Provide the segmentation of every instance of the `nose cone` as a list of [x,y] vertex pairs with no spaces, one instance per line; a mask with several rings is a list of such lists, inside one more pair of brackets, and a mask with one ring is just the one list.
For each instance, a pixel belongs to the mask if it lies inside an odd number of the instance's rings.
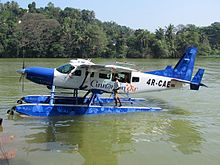
[[25,69],[20,69],[16,70],[17,73],[21,74],[25,74]]
[[[39,84],[48,85],[53,85],[54,71],[54,69],[52,68],[35,67],[29,67],[27,68],[23,69],[25,70],[20,70],[20,73],[24,71],[25,75],[26,73],[26,78],[31,81]],[[17,72],[19,72],[18,70]]]

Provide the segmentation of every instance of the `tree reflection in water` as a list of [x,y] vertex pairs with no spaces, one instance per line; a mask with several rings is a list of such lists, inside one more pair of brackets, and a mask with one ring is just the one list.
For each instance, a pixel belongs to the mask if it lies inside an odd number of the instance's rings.
[[[200,152],[200,146],[203,140],[198,130],[198,128],[188,121],[182,120],[171,120],[166,118],[166,115],[159,113],[136,113],[132,114],[111,115],[89,116],[85,116],[70,118],[48,118],[43,127],[33,127],[40,132],[26,135],[26,141],[30,146],[27,152],[42,151],[53,151],[71,154],[75,155],[79,154],[83,159],[84,164],[118,164],[120,155],[132,153],[136,152],[136,145],[140,140],[146,144],[149,143],[157,143],[162,140],[168,144],[172,143],[172,148],[174,145],[178,152],[179,151],[184,154],[190,154],[196,152]],[[43,148],[41,144],[45,145]]]

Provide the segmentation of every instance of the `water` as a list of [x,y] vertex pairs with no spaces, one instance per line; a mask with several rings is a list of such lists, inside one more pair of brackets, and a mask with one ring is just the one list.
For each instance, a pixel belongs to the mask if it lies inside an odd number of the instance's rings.
[[[22,94],[18,75],[15,71],[22,66],[22,59],[0,59],[0,116],[4,119],[3,125],[0,129],[0,135],[15,136],[13,142],[1,145],[1,149],[8,150],[16,149],[16,157],[8,162],[0,160],[0,164],[23,165],[61,165],[114,165],[118,164],[123,165],[131,165],[135,164],[142,165],[150,164],[165,165],[183,165],[187,164],[200,165],[218,165],[220,161],[219,154],[220,156],[220,107],[220,59],[198,59],[196,65],[196,70],[200,66],[206,69],[203,81],[210,88],[203,88],[199,91],[177,90],[139,94],[135,96],[146,98],[149,103],[164,108],[161,112],[132,113],[124,114],[68,117],[40,118],[23,118],[18,115],[10,116],[6,116],[6,111],[16,103],[16,100],[24,95],[33,94],[48,94],[49,90],[42,86],[25,81],[25,90]],[[143,59],[139,60],[129,60],[135,63],[140,69],[149,70],[160,69],[170,64],[174,65],[178,60],[162,60]],[[68,62],[69,59],[26,59],[26,66],[36,66],[55,67],[61,64]],[[98,59],[93,62],[103,63],[107,61]]]

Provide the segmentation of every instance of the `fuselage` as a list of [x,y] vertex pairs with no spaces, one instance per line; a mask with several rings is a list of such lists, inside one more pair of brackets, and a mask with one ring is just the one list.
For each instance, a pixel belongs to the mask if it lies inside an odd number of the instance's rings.
[[70,63],[65,64],[56,68],[30,67],[17,71],[21,73],[25,73],[27,79],[35,83],[36,83],[48,86],[56,86],[62,88],[72,89],[89,90],[95,89],[100,90],[104,92],[111,93],[113,89],[116,75],[118,77],[121,86],[120,93],[135,93],[151,91],[157,91],[170,89],[177,88],[181,88],[183,85],[183,83],[177,81],[173,81],[171,77],[160,76],[148,73],[141,72],[136,70],[125,67],[114,65],[96,65],[86,60],[71,60]]
[[[120,77],[119,81],[121,84],[120,92],[127,93],[127,92],[134,93],[150,91],[155,91],[182,87],[182,83],[174,82],[173,83],[171,78],[167,77],[158,76],[140,72],[136,72],[134,71],[130,73],[131,77],[128,81],[124,81],[124,79]],[[114,79],[113,74],[109,73],[100,73],[94,72],[87,77],[82,87],[86,90],[97,89],[102,90],[106,92],[112,92],[114,85]],[[59,87],[75,89],[79,89],[82,84],[82,83],[85,78],[85,72],[87,72],[83,69],[79,71],[80,75],[74,75],[70,77],[69,75],[60,73],[55,69],[54,72],[54,85]],[[122,75],[125,73],[119,73]]]
[[62,73],[56,69],[54,69],[54,75],[53,84],[56,86],[64,88],[79,89],[81,88],[85,90],[97,89],[106,92],[112,92],[114,86],[115,76],[119,77],[119,81],[121,85],[120,92],[121,93],[134,93],[151,91],[166,90],[166,89],[179,88],[184,84],[173,81],[172,82],[172,78],[169,77],[159,76],[138,71],[134,70],[124,70],[120,72],[120,67],[115,71],[109,71],[104,70],[96,71],[90,70],[90,71],[86,68],[81,68],[77,69],[72,73]]
[[190,85],[190,89],[194,90],[198,90],[200,86],[205,86],[201,81],[204,73],[204,69],[199,69],[193,78],[192,77],[195,59],[197,52],[197,48],[193,47],[189,47],[180,59],[174,68],[171,66],[167,66],[166,69],[147,72],[143,72],[133,69],[119,65],[101,65],[92,63],[90,60],[78,59],[74,60],[70,60],[70,62],[56,68],[30,67],[17,70],[21,74],[26,76],[26,78],[32,82],[48,86],[55,86],[63,88],[85,90],[90,90],[95,89],[100,90],[104,92],[112,92],[114,85],[115,77],[119,77],[120,87],[121,85],[120,92],[123,93],[133,93],[153,91],[165,90],[169,89],[180,88],[186,85]]

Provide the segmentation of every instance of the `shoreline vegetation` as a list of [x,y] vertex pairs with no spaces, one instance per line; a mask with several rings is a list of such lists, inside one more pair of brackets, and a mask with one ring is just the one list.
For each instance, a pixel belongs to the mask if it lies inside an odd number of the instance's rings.
[[56,7],[51,2],[45,7],[36,8],[36,2],[29,4],[27,9],[21,8],[17,2],[14,1],[0,4],[0,58],[18,58],[22,57],[29,58],[51,58],[56,57],[63,58],[149,58],[179,58],[188,46],[196,46],[199,50],[198,55],[204,57],[220,57],[220,22],[213,22],[210,26],[202,27],[198,27],[192,24],[175,26],[171,24],[163,28],[159,28],[152,32],[145,29],[132,29],[128,27],[119,25],[114,22],[102,22],[95,17],[95,11],[83,10],[67,7],[63,9]]

